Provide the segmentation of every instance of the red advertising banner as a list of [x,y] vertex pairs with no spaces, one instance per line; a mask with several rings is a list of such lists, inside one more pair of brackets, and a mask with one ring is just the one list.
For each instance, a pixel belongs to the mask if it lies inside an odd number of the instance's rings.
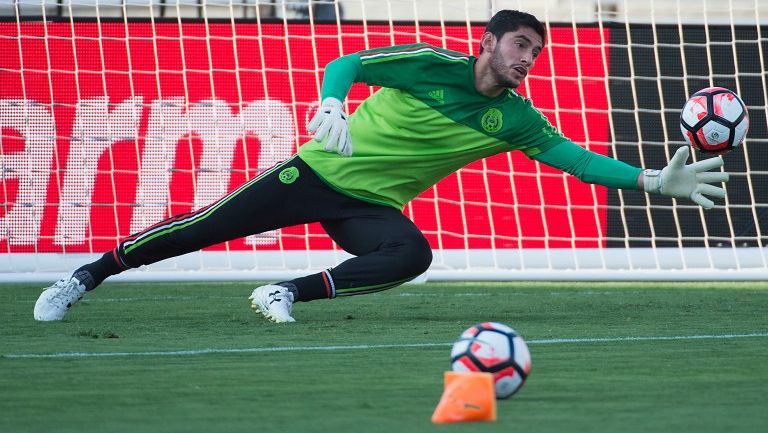
[[[475,49],[483,27],[452,26],[366,25],[215,23],[135,22],[0,22],[0,184],[0,253],[35,252],[98,252],[112,248],[118,240],[165,217],[204,206],[294,152],[309,137],[304,126],[317,104],[324,65],[338,56],[371,47],[424,42],[467,53]],[[508,154],[473,163],[414,200],[405,210],[427,235],[434,248],[596,247],[602,244],[606,228],[605,191],[536,164],[519,154]],[[565,135],[597,152],[607,152],[608,124],[606,80],[608,33],[595,28],[551,28],[551,39],[521,93],[527,94]],[[213,246],[211,250],[328,249],[334,247],[317,224],[292,228]],[[375,89],[356,84],[350,94],[351,110]]]

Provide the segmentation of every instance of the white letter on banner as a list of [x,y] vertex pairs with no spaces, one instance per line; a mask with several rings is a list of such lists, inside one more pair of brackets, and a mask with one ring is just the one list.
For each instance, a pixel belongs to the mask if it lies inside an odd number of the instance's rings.
[[5,209],[5,214],[0,220],[0,239],[7,239],[10,245],[33,245],[37,242],[41,228],[43,213],[46,202],[48,181],[51,173],[51,166],[56,136],[54,118],[46,107],[33,100],[5,99],[0,101],[0,130],[5,128],[17,130],[23,137],[25,147],[22,152],[10,154],[3,148],[0,137],[0,181],[7,181],[11,179],[18,179],[18,188],[14,207]]
[[[260,173],[293,154],[294,127],[291,111],[285,104],[279,101],[255,101],[242,110],[239,116],[233,116],[230,108],[225,102],[214,100],[207,100],[194,105],[190,110],[189,114],[191,129],[199,135],[203,143],[203,150],[199,164],[194,203],[194,209],[199,209],[219,199],[227,193],[231,176],[231,169],[236,144],[243,138],[253,133],[260,140],[258,171]],[[275,244],[279,230],[247,237],[246,242],[250,244]]]
[[109,111],[107,96],[78,101],[76,115],[71,138],[60,203],[58,218],[54,241],[60,245],[80,245],[86,240],[86,230],[88,226],[98,162],[102,154],[116,142],[125,141],[133,141],[137,139],[139,122],[141,117],[143,97],[130,97]]
[[175,97],[164,100],[154,100],[151,106],[145,141],[139,169],[138,182],[135,201],[137,206],[133,209],[130,227],[130,233],[136,233],[160,221],[164,218],[169,207],[171,195],[169,187],[175,162],[177,145],[179,140],[188,133],[189,125],[185,110],[185,100],[181,97]]
[[[246,135],[255,134],[259,140],[258,170],[259,174],[291,156],[294,151],[295,130],[291,109],[284,103],[274,100],[261,100],[249,104],[241,113]],[[276,243],[280,230],[276,230],[246,237],[246,245],[268,245]]]
[[[148,126],[147,137],[140,168],[136,202],[139,206],[134,209],[131,224],[131,233],[135,233],[163,219],[168,208],[169,189],[178,140],[188,133],[200,135],[203,147],[197,171],[193,210],[197,210],[223,197],[228,191],[236,146],[244,136],[256,135],[260,142],[258,165],[258,174],[291,156],[294,149],[294,124],[290,108],[280,101],[257,101],[248,105],[238,116],[234,116],[226,101],[208,100],[195,104],[190,108],[188,117],[183,111],[183,101],[179,97],[166,100],[153,102]],[[275,244],[279,232],[275,231],[248,237],[247,244]]]
[[190,108],[189,115],[191,129],[199,135],[203,144],[202,154],[197,168],[196,187],[194,198],[193,209],[197,210],[219,199],[227,193],[230,181],[231,169],[237,139],[242,135],[241,123],[237,117],[233,115],[231,110],[227,103],[219,100],[206,100],[198,103]]

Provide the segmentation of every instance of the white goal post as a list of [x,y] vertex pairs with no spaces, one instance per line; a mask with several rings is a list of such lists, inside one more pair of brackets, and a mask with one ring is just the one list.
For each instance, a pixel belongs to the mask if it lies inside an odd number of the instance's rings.
[[[744,144],[723,157],[731,175],[726,198],[708,212],[688,202],[589,185],[512,152],[471,164],[418,197],[404,209],[428,237],[434,251],[433,264],[422,280],[768,280],[768,126],[768,0],[489,0],[0,0],[0,282],[50,281],[113,248],[119,240],[173,214],[199,209],[296,151],[309,138],[305,123],[317,105],[325,63],[339,56],[367,48],[421,42],[476,55],[484,24],[499,8],[531,11],[547,25],[547,46],[520,90],[568,137],[588,149],[643,167],[661,168],[684,141],[678,127],[680,110],[688,96],[704,86],[730,87],[746,101],[751,125]],[[289,278],[330,267],[349,257],[314,224],[250,236],[122,274],[115,280],[272,280]],[[347,99],[350,111],[377,89],[356,84]]]

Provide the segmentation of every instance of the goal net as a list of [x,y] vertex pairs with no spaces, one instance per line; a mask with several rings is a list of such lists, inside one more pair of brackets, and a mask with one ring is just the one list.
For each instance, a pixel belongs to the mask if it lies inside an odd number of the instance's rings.
[[[339,56],[367,48],[423,42],[476,56],[485,21],[499,8],[531,11],[547,25],[547,46],[520,90],[569,138],[586,148],[642,167],[661,168],[684,142],[679,130],[679,112],[687,96],[704,87],[723,86],[740,93],[748,108],[752,125],[743,146],[724,156],[726,170],[732,173],[727,197],[707,212],[690,202],[590,185],[512,152],[473,163],[416,198],[403,211],[424,231],[435,253],[427,279],[765,279],[768,182],[767,130],[768,4],[761,0],[669,0],[665,1],[591,0],[482,1],[458,0],[340,0],[334,1],[190,0],[4,0],[0,8],[0,281],[51,280],[114,247],[120,239],[173,214],[199,209],[295,152],[309,137],[305,125],[316,107],[325,64]],[[120,275],[124,279],[269,279],[286,278],[331,267],[348,257],[315,223],[246,237]],[[350,112],[377,89],[355,84],[347,101]]]

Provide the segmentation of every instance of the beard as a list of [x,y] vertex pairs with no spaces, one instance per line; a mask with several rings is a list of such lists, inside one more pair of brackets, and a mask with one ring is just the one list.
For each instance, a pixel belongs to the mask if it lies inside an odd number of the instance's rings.
[[512,81],[505,72],[509,69],[505,63],[500,52],[498,44],[497,46],[491,54],[490,63],[491,71],[498,85],[512,89],[516,89],[520,85],[520,81]]

